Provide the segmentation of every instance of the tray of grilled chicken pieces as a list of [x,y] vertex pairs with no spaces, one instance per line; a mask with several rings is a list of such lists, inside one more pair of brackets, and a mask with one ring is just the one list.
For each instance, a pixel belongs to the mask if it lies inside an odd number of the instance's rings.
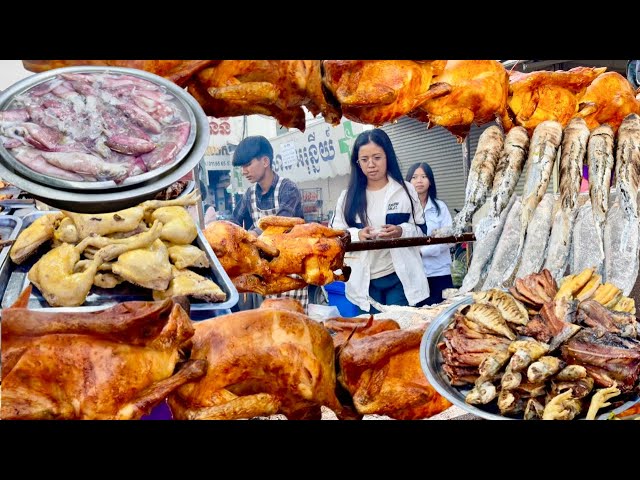
[[0,298],[3,294],[8,280],[9,269],[4,267],[5,264],[9,262],[8,256],[11,245],[17,236],[23,224],[22,219],[16,216],[10,215],[0,215]]
[[[58,312],[88,312],[97,311],[125,301],[153,301],[184,288],[196,293],[189,296],[192,320],[200,320],[227,313],[238,302],[238,293],[207,241],[201,229],[197,228],[197,237],[191,245],[184,249],[168,249],[172,264],[167,265],[166,256],[162,264],[150,266],[152,260],[154,247],[130,251],[101,265],[96,276],[81,276],[82,272],[91,265],[91,253],[97,254],[95,249],[88,248],[80,254],[73,252],[72,248],[59,257],[60,265],[69,265],[73,271],[65,271],[63,266],[53,273],[49,263],[36,267],[46,267],[46,273],[39,271],[39,280],[43,289],[47,288],[45,282],[64,283],[71,292],[64,293],[73,296],[73,290],[86,291],[88,281],[92,284],[83,302],[78,306],[52,306],[38,288],[33,285],[27,308]],[[54,248],[50,238],[18,265],[9,256],[0,268],[0,279],[4,278],[6,287],[1,305],[3,309],[10,307],[30,283],[29,273],[40,260]],[[168,270],[171,279],[168,290],[159,291],[137,285],[128,281],[122,281],[129,274],[138,278],[146,272],[152,277]],[[35,211],[24,216],[16,232],[15,237],[45,215],[61,213],[56,211]],[[201,256],[196,262],[192,261],[194,255]],[[158,281],[166,288],[166,279]],[[178,280],[178,270],[185,275]],[[0,219],[9,225],[5,215]],[[72,260],[65,259],[65,255],[72,255]],[[218,286],[218,291],[207,280]],[[58,288],[52,284],[51,291]],[[200,251],[190,248],[196,246]],[[40,232],[34,232],[36,238]]]

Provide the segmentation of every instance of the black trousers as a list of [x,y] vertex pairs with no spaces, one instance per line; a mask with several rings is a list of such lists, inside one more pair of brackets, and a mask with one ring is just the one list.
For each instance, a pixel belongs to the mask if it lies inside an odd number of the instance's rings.
[[427,278],[430,291],[430,296],[416,305],[418,307],[437,304],[443,301],[442,293],[444,289],[450,288],[454,288],[451,275],[445,275],[441,276],[433,276]]

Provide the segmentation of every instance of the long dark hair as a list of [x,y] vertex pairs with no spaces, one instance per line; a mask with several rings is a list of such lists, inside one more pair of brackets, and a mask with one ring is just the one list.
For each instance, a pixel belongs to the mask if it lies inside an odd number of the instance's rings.
[[[354,143],[351,155],[351,172],[344,207],[344,215],[346,222],[349,227],[356,227],[356,217],[358,216],[366,226],[368,222],[366,192],[367,180],[366,176],[358,165],[359,151],[361,147],[370,143],[374,143],[383,149],[385,153],[387,162],[387,175],[399,183],[405,191],[410,200],[411,196],[402,176],[395,151],[389,137],[385,131],[378,128],[365,131],[359,134]],[[411,201],[411,207],[413,217],[415,223],[415,215],[413,201]]]
[[441,211],[440,207],[436,200],[437,200],[437,189],[435,180],[433,172],[430,166],[425,162],[418,162],[409,167],[406,178],[407,181],[410,182],[416,170],[420,168],[424,171],[429,181],[430,185],[427,192],[428,196],[432,201],[436,209],[438,215],[440,215]]

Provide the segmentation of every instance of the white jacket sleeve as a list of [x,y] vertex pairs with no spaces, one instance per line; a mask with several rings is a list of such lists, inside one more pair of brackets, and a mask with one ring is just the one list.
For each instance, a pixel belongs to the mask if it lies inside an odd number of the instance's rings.
[[352,241],[359,241],[358,233],[360,229],[353,227],[348,227],[344,215],[344,205],[346,198],[346,190],[343,190],[338,199],[333,217],[329,227],[341,230],[346,230],[350,233]]
[[[444,253],[449,251],[453,244],[438,244],[436,245],[421,246],[420,250],[422,258],[431,257],[436,257]],[[452,218],[448,209],[444,202],[439,202],[439,204],[441,211],[438,224],[436,228],[451,227],[452,225]]]
[[401,224],[400,225],[402,229],[402,238],[409,237],[426,236],[420,226],[423,225],[426,230],[424,214],[419,199],[415,187],[410,183],[405,181],[411,197],[411,200],[415,217],[411,213],[411,209],[409,212],[409,221]]

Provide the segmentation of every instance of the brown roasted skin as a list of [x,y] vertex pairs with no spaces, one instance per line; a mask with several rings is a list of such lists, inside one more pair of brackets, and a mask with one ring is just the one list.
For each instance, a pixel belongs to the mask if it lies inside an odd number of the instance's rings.
[[588,127],[592,130],[602,124],[609,124],[616,133],[625,117],[632,113],[640,114],[640,102],[636,99],[634,90],[628,80],[617,72],[607,72],[599,76],[588,86],[579,102],[577,115],[585,119]]
[[325,320],[324,324],[331,334],[332,334],[334,345],[338,353],[343,346],[350,340],[370,336],[383,331],[394,330],[400,329],[399,325],[395,320],[387,319],[377,320],[371,315],[368,319],[358,318],[347,318],[339,317]]
[[232,222],[224,220],[210,222],[203,232],[208,242],[228,275],[232,279],[243,274],[253,274],[263,277],[268,276],[269,270],[267,261],[261,257],[261,251],[274,256],[279,252],[259,241],[257,235],[247,231]]
[[194,332],[190,319],[181,303],[188,309],[185,299],[176,298],[158,302],[125,302],[96,313],[57,313],[28,310],[23,303],[2,311],[2,401],[0,412],[1,419],[136,419],[147,413],[177,387],[204,374],[206,365],[204,361],[186,363],[174,374],[178,362],[182,360],[180,352]]
[[188,91],[196,98],[207,114],[216,117],[236,116],[255,114],[269,115],[277,119],[281,125],[305,130],[305,120],[304,105],[314,116],[322,113],[326,122],[335,125],[339,123],[342,115],[338,106],[328,103],[322,90],[321,60],[224,60],[199,72],[188,84]]
[[324,60],[322,64],[323,68],[323,83],[340,104],[343,116],[356,122],[378,126],[397,119],[415,109],[433,94],[429,90],[433,76],[441,73],[446,61],[380,60]]
[[271,216],[260,218],[258,225],[263,231],[258,240],[278,250],[279,254],[269,261],[269,269],[273,276],[291,275],[299,275],[306,283],[314,285],[324,285],[343,278],[333,272],[344,267],[343,263],[346,244],[350,239],[345,231],[330,228],[315,222],[307,223],[300,223],[301,219]]
[[467,135],[472,124],[481,125],[499,118],[505,131],[512,127],[512,122],[507,112],[507,101],[509,90],[508,73],[500,63],[494,60],[448,60],[442,73],[434,78],[431,87],[438,94],[427,100],[409,115],[419,120],[442,126],[452,132],[461,143]]
[[321,405],[332,409],[339,418],[351,418],[338,401],[335,391],[336,387],[335,360],[333,342],[327,330],[319,323],[300,313],[272,308],[261,308],[226,315],[196,323],[190,358],[208,361],[207,375],[196,382],[185,384],[168,397],[168,403],[175,419],[238,419],[283,414],[289,419],[321,419]]
[[217,62],[214,60],[23,60],[23,65],[25,69],[36,73],[58,68],[76,66],[107,66],[132,68],[146,71],[166,78],[181,86],[185,86],[194,74],[204,68]]
[[357,412],[361,414],[373,414],[384,415],[401,420],[411,420],[431,417],[450,407],[451,403],[439,394],[428,382],[420,365],[419,346],[427,325],[420,328],[383,331],[370,336],[349,340],[339,353],[339,370],[338,379],[340,383],[351,395]]
[[566,71],[537,71],[529,73],[525,73],[514,71],[509,75],[509,96],[508,105],[515,118],[515,123],[526,128],[530,136],[538,124],[547,120],[559,121],[563,127],[575,116],[578,110],[578,102],[589,85],[607,69],[606,68],[578,67]]

